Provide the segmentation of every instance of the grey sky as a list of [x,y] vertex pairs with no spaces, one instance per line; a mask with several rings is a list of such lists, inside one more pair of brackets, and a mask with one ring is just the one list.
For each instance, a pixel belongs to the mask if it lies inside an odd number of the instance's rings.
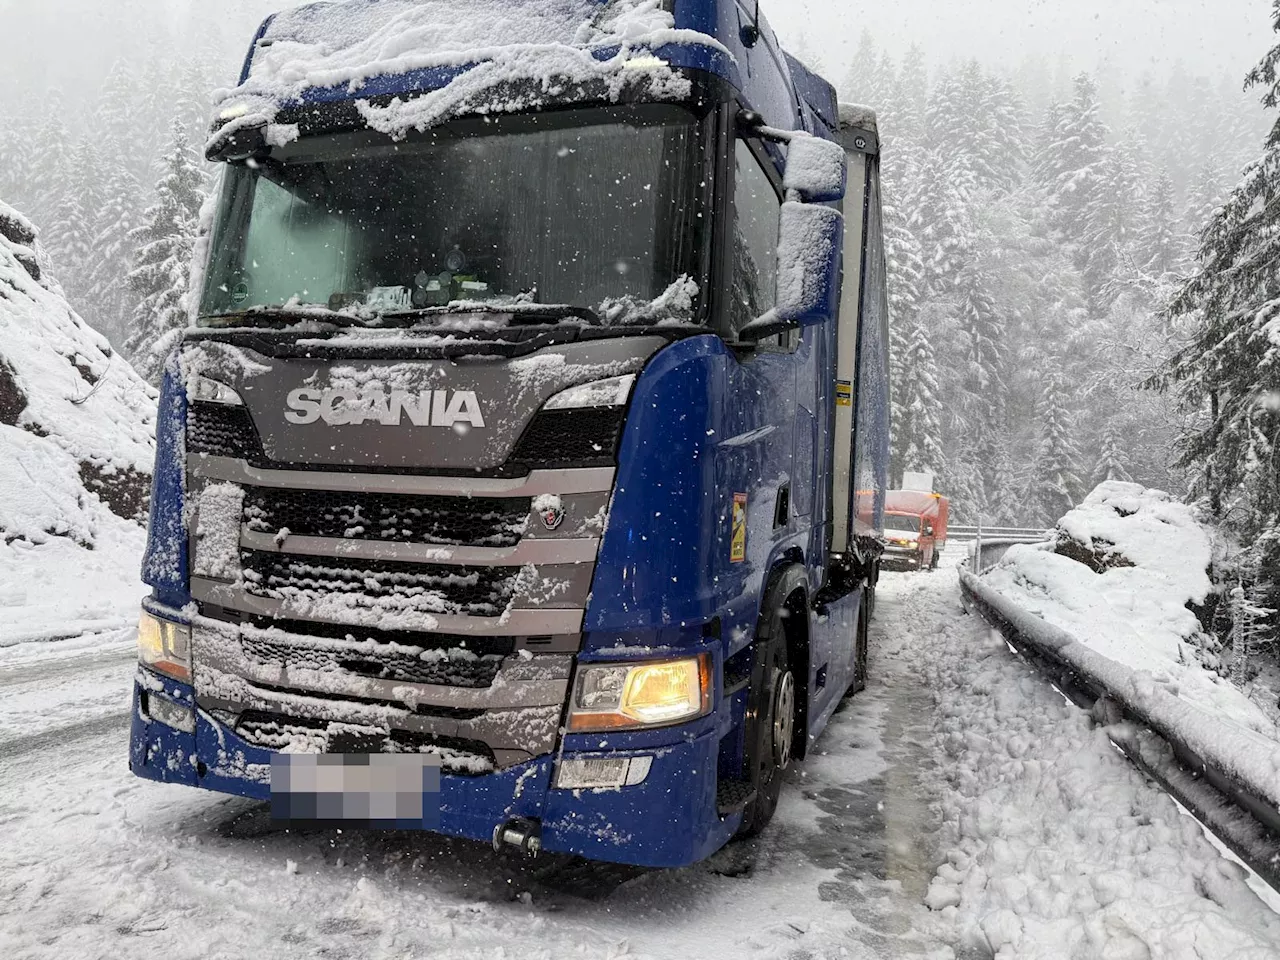
[[1103,59],[1137,73],[1183,60],[1194,72],[1215,75],[1225,70],[1242,78],[1274,42],[1270,0],[761,0],[762,6],[784,40],[793,41],[802,35],[831,71],[844,75],[864,27],[893,52],[902,53],[912,42],[919,43],[936,64],[954,58],[976,56],[989,65],[1018,66],[1025,58],[1056,59],[1065,51],[1077,68],[1092,69]]
[[[1093,70],[1101,63],[1133,75],[1182,60],[1196,73],[1240,79],[1273,43],[1269,0],[760,0],[781,36],[793,43],[803,37],[837,81],[844,78],[864,26],[897,55],[919,42],[935,66],[957,57],[976,56],[987,64],[1014,68],[1028,58],[1055,61],[1065,52],[1074,68]],[[70,101],[92,102],[92,93],[117,56],[153,57],[156,44],[180,45],[193,27],[210,54],[215,48],[228,82],[261,14],[292,3],[281,0],[0,0],[0,114],[21,108],[23,99],[50,87],[60,87]]]

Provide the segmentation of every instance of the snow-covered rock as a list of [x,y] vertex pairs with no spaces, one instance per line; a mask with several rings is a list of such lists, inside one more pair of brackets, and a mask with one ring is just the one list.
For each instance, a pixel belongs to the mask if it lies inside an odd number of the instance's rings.
[[1276,740],[1279,735],[1274,722],[1240,690],[1198,661],[1196,639],[1202,628],[1191,607],[1204,604],[1212,588],[1207,571],[1212,554],[1209,532],[1197,522],[1191,507],[1173,500],[1169,495],[1130,483],[1106,482],[1059,522],[1054,550],[1022,545],[1010,549],[1000,562],[981,579],[1028,612],[1067,632],[1085,646],[1209,713]]
[[114,623],[137,599],[138,570],[154,449],[155,392],[71,309],[43,266],[32,225],[13,209],[0,202],[0,585],[0,644],[49,633],[53,622]]

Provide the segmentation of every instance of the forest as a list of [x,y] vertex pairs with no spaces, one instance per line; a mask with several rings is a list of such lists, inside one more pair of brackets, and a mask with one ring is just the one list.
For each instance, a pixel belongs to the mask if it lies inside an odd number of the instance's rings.
[[[1266,337],[1279,310],[1263,291],[1274,283],[1274,267],[1254,248],[1273,242],[1254,207],[1272,195],[1277,174],[1263,149],[1275,96],[1275,55],[1244,79],[1245,65],[1205,77],[1176,64],[1160,73],[1133,71],[1105,62],[1081,71],[1068,58],[999,72],[970,59],[934,63],[920,47],[895,58],[864,31],[847,63],[824,63],[801,37],[798,55],[838,84],[842,98],[877,109],[884,140],[893,351],[894,475],[913,469],[934,472],[961,522],[1049,526],[1101,479],[1127,479],[1205,501],[1247,543],[1266,533],[1245,563],[1256,565],[1280,525],[1271,442],[1280,394],[1259,384],[1259,364],[1274,378]],[[200,156],[213,90],[232,81],[241,32],[226,17],[200,14],[148,56],[119,57],[94,98],[36,93],[7,100],[27,108],[0,121],[0,194],[40,229],[44,251],[74,307],[153,381],[170,335],[187,323],[189,260],[215,172]],[[235,15],[251,23],[261,4],[240,0]],[[1249,317],[1253,337],[1238,335],[1240,318]]]

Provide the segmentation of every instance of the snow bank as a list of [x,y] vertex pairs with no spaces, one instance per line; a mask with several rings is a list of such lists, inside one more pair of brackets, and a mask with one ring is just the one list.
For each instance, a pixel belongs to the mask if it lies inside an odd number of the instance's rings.
[[6,205],[0,204],[0,645],[115,625],[132,620],[138,595],[137,577],[144,536],[140,523],[144,518],[154,451],[155,399],[152,389],[70,307],[44,271],[31,224]]
[[1167,494],[1129,483],[1105,482],[1058,523],[1056,552],[1016,545],[982,578],[985,584],[1010,599],[1022,609],[1063,630],[1091,650],[1206,713],[1276,741],[1280,734],[1268,716],[1237,688],[1198,662],[1195,640],[1202,628],[1187,604],[1203,604],[1212,588],[1207,572],[1212,548],[1208,532],[1197,523],[1190,507],[1173,501]]
[[[341,0],[302,7],[277,15],[258,46],[248,78],[239,88],[221,94],[223,113],[236,127],[273,119],[280,105],[298,100],[307,89],[346,87],[354,96],[374,78],[432,69],[469,68],[443,88],[416,98],[375,106],[365,99],[357,102],[369,126],[396,136],[427,126],[467,107],[495,109],[485,98],[500,86],[506,91],[499,110],[526,110],[546,96],[564,96],[571,86],[603,80],[615,100],[628,86],[648,82],[655,96],[680,97],[689,93],[689,83],[649,52],[667,44],[697,43],[729,52],[712,37],[693,31],[675,29],[675,18],[656,0],[620,0],[606,5],[594,0],[545,0],[536,4],[505,0],[474,0],[461,17],[456,0]],[[297,134],[282,127],[272,131],[272,143]],[[535,91],[518,94],[513,90],[521,81],[534,81]]]
[[[1167,958],[1177,960],[1274,958],[1280,938],[1280,921],[1248,887],[1246,870],[1220,855],[1194,820],[1181,814],[1174,802],[1120,756],[1103,730],[1009,654],[1001,637],[967,617],[920,632],[929,644],[914,657],[932,677],[940,705],[934,731],[942,777],[949,786],[937,802],[942,821],[940,861],[924,900],[956,942],[956,956],[1057,960],[1064,958]],[[939,613],[954,618],[950,602]],[[924,608],[931,598],[920,597],[913,603]]]

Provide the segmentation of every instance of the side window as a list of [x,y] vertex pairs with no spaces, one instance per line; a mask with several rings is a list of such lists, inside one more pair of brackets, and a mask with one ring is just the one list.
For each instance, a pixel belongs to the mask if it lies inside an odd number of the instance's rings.
[[776,250],[780,225],[781,203],[770,179],[747,144],[740,140],[736,143],[733,243],[733,260],[730,313],[730,325],[734,333],[775,306],[777,254]]

